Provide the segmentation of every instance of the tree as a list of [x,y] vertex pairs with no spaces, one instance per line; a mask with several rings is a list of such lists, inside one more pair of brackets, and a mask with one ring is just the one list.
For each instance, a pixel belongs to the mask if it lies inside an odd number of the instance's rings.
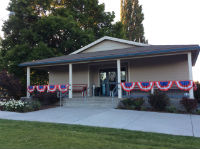
[[2,37],[0,37],[0,51],[2,48]]
[[140,5],[139,4],[138,0],[121,0],[121,21],[124,26],[124,30],[126,33],[126,37],[130,40],[138,42],[146,43],[147,41],[145,40],[144,33],[144,28],[142,23],[144,19],[144,14],[142,12],[142,6]]
[[3,40],[1,36],[0,38],[0,69],[1,71],[4,67],[4,62],[5,64],[4,59],[2,56],[2,40]]
[[[1,54],[4,59],[4,68],[21,79],[24,88],[25,86],[25,71],[17,65],[24,62],[68,54],[76,50],[105,35],[122,38],[126,37],[123,31],[123,25],[119,22],[113,24],[114,13],[110,13],[104,12],[104,4],[99,5],[97,0],[24,0],[11,0],[7,10],[11,12],[9,18],[4,24],[3,29],[5,38],[2,43],[2,50]],[[33,83],[45,83],[47,80],[47,73],[37,70],[32,71]],[[43,74],[40,76],[35,74]],[[46,81],[44,78],[45,75]]]
[[10,97],[14,97],[15,99],[19,99],[22,94],[21,95],[22,91],[21,84],[19,80],[12,75],[11,75],[6,71],[4,70],[0,72],[0,87],[1,97],[3,94],[4,98],[6,96]]

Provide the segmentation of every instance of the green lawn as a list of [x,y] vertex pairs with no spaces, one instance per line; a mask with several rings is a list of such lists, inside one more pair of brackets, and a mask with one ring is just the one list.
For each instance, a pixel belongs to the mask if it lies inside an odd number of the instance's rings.
[[4,120],[0,120],[0,148],[4,149],[11,148],[27,149],[31,148],[36,149],[49,149],[53,148],[55,149],[59,148],[62,149],[66,148],[69,149],[73,148],[76,149],[93,149],[100,148],[105,149],[109,148],[118,149],[132,148],[137,149],[137,148],[146,149],[200,149],[200,138],[188,137],[167,135],[161,134],[151,133],[147,133],[135,131],[122,130],[105,128],[89,127],[73,125],[58,124],[44,123],[34,122],[18,121]]

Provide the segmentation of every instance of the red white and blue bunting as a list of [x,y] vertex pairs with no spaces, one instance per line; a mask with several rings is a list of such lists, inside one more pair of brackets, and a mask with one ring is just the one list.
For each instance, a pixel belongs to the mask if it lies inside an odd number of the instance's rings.
[[146,91],[146,92],[150,91],[153,87],[154,86],[154,82],[137,82],[137,84],[141,91]]
[[121,83],[121,85],[122,89],[126,91],[127,92],[128,92],[132,91],[135,87],[136,83],[132,82],[125,82]]
[[28,86],[27,91],[30,93],[34,92],[35,88],[35,86]]
[[[181,90],[188,91],[192,89],[193,87],[194,91],[197,87],[193,81],[191,80],[183,80],[179,81],[158,81],[152,82],[154,81],[146,82],[122,82],[121,85],[122,89],[127,92],[130,92],[135,89],[136,83],[137,85],[141,91],[145,91],[147,92],[151,90],[153,88],[154,84],[155,82],[155,84],[159,90],[164,91],[168,91],[173,85],[175,83],[177,87]],[[52,93],[57,91],[57,90],[63,93],[67,92],[69,88],[69,84],[62,84],[58,85],[45,85],[29,86],[28,85],[27,90],[29,93],[33,93],[35,90],[36,87],[37,91],[41,93],[47,90],[48,92],[52,92]]]
[[40,93],[45,91],[46,89],[46,85],[40,85],[36,86],[37,91],[40,92]]
[[186,80],[184,81],[175,81],[176,84],[178,88],[185,91],[190,91],[188,90],[192,89],[193,85],[193,81],[191,80]]
[[54,93],[57,89],[57,85],[48,85],[47,88],[48,92]]
[[158,89],[162,91],[167,91],[172,87],[173,83],[173,81],[155,81],[155,83]]
[[69,85],[67,84],[63,85],[58,85],[58,90],[63,93],[67,92],[69,87]]

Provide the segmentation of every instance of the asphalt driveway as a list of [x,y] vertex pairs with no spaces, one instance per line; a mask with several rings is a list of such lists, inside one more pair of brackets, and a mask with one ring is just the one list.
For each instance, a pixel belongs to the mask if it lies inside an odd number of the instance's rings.
[[177,135],[190,136],[200,137],[200,115],[179,114],[175,114],[152,112],[137,111],[127,110],[109,109],[103,108],[52,108],[50,109],[42,110],[34,112],[24,113],[20,113],[0,111],[0,118],[2,119],[21,120],[32,121],[49,122],[58,123],[73,124],[93,126],[115,128],[143,131],[148,132],[153,132],[169,134]]

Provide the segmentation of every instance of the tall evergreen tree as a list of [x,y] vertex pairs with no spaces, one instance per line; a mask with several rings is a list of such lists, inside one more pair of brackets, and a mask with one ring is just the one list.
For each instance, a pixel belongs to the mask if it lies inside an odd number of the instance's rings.
[[124,26],[124,30],[126,33],[126,37],[130,40],[138,42],[146,43],[147,41],[145,40],[144,33],[144,28],[142,23],[144,19],[144,14],[142,12],[142,7],[139,3],[138,0],[121,0],[121,21]]

